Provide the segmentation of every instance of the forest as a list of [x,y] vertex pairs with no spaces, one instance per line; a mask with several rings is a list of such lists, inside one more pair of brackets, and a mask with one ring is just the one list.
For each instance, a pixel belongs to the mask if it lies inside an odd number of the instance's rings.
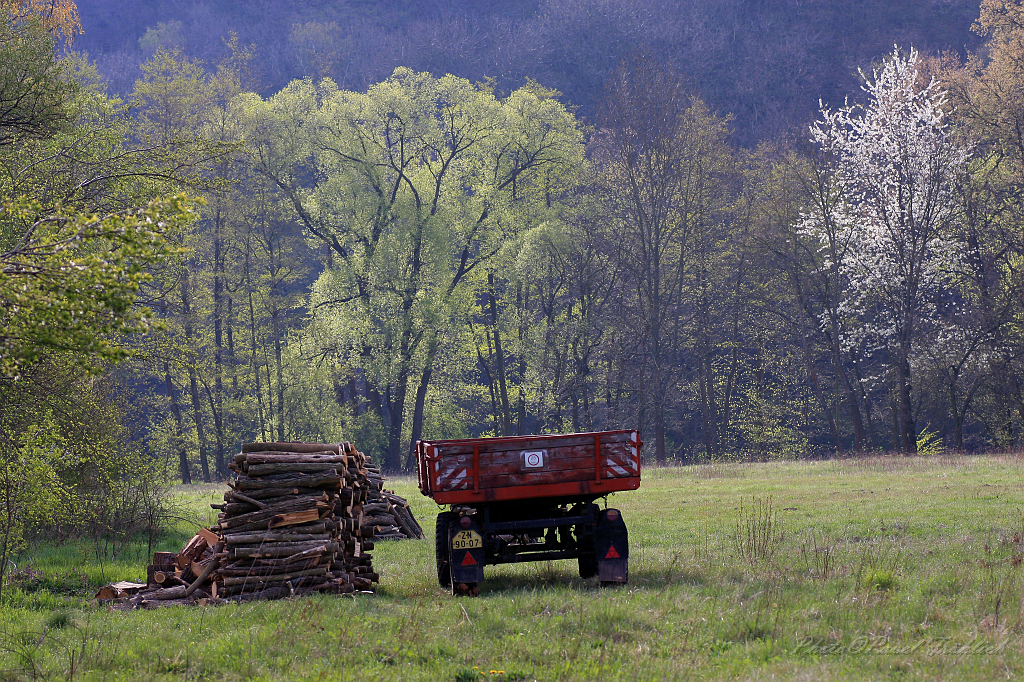
[[[179,20],[160,15],[161,2],[104,29],[123,3],[61,0],[3,0],[0,33],[0,505],[4,554],[18,550],[15,539],[44,522],[57,536],[127,534],[144,529],[167,483],[221,480],[240,441],[263,440],[355,441],[389,472],[409,471],[416,439],[640,428],[650,462],[668,463],[822,457],[880,451],[1007,450],[1024,439],[1024,213],[1024,7],[1013,1],[878,4],[845,16],[829,3],[651,3],[644,10],[610,0],[456,4],[384,2],[299,3],[256,43],[270,6],[216,3],[232,20],[213,21],[214,3],[193,2]],[[841,39],[868,23],[875,27],[854,44]],[[969,43],[949,49],[957,24]],[[755,44],[773,52],[768,62],[749,52]],[[730,39],[708,27],[737,25]],[[757,22],[740,21],[753,6]]]

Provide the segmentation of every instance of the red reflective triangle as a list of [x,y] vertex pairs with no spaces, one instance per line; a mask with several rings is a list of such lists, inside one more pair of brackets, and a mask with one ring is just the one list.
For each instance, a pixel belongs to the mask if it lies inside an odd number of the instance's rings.
[[605,559],[617,559],[621,558],[621,557],[612,544],[606,554]]
[[465,556],[461,564],[462,566],[477,565],[477,562],[474,560],[469,551],[467,551]]

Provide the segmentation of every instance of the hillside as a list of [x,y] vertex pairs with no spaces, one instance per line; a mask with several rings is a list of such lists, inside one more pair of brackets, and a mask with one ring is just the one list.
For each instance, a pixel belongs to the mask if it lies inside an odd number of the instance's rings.
[[295,77],[329,75],[348,89],[361,89],[390,75],[399,64],[439,75],[448,72],[474,80],[492,78],[507,92],[530,78],[561,91],[584,118],[590,118],[607,76],[626,54],[644,50],[671,62],[688,77],[691,87],[721,113],[732,113],[736,142],[745,145],[783,134],[813,118],[819,99],[835,103],[857,88],[856,70],[891,50],[893,44],[916,47],[925,55],[953,49],[961,53],[978,44],[969,27],[979,12],[976,0],[896,0],[891,2],[843,0],[660,0],[638,3],[621,0],[511,0],[507,2],[464,0],[305,0],[297,2],[185,0],[139,3],[126,0],[82,0],[79,4],[84,31],[75,46],[96,60],[116,91],[126,92],[139,74],[138,65],[159,43],[180,45],[189,55],[210,63],[224,54],[222,38],[234,30],[243,44],[256,44],[255,87],[267,95]]

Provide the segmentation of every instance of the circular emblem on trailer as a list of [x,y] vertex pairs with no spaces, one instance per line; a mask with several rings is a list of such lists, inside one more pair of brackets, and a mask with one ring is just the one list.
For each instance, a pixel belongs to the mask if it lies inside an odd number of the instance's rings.
[[615,521],[618,517],[618,513],[616,510],[612,509],[613,510],[608,510],[607,515],[608,520]]
[[522,453],[524,460],[524,466],[528,468],[543,468],[545,451],[543,450],[537,450],[535,451],[523,451]]

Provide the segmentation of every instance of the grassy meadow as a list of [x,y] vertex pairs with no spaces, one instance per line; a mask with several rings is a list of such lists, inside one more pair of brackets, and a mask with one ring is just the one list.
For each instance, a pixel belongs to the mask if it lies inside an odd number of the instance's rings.
[[[314,596],[276,602],[201,608],[172,607],[154,611],[112,612],[89,602],[89,596],[105,581],[145,578],[146,542],[125,549],[117,561],[97,560],[94,546],[38,547],[18,560],[19,581],[6,589],[0,611],[0,679],[451,680],[631,680],[741,679],[992,680],[1024,677],[1024,566],[1024,456],[935,456],[646,469],[640,491],[613,495],[608,504],[622,510],[631,540],[630,584],[607,590],[577,577],[575,561],[490,567],[479,599],[453,598],[435,583],[432,540],[378,543],[372,557],[382,580],[377,595]],[[164,530],[155,549],[177,550],[190,533],[190,519],[211,519],[206,503],[220,496],[219,485],[178,489],[182,512],[179,527]],[[412,502],[418,520],[431,537],[436,507],[404,477],[389,484]]]

